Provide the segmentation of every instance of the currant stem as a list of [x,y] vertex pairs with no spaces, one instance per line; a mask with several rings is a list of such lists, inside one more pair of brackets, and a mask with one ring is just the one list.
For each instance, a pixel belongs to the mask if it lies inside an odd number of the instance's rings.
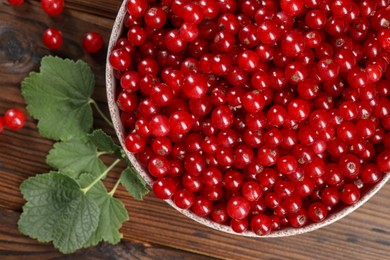
[[108,193],[112,198],[115,193],[121,181],[121,179],[119,178],[116,183],[112,190]]
[[97,104],[95,100],[91,99],[89,101],[90,104],[94,104],[92,105],[94,106],[96,110],[104,120],[107,124],[113,128],[114,128],[114,127],[112,123],[105,115],[101,110]]
[[85,194],[93,187],[93,186],[107,175],[121,160],[122,159],[118,159],[112,163],[103,173],[94,180],[91,184],[86,187],[80,190]]

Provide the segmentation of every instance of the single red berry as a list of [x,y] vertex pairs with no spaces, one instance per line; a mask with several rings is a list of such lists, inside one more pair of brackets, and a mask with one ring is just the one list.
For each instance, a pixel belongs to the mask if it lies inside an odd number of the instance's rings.
[[61,46],[63,41],[62,33],[58,30],[54,28],[49,28],[45,30],[43,34],[43,42],[47,48],[51,49],[52,50],[56,50],[60,49]]
[[253,232],[260,236],[268,235],[271,231],[272,227],[272,223],[270,218],[266,215],[262,214],[258,214],[253,217],[251,221],[250,226]]
[[355,204],[360,198],[360,192],[358,188],[355,184],[346,184],[340,193],[341,199],[345,204],[350,205]]
[[323,221],[327,216],[327,209],[325,205],[323,203],[319,202],[315,202],[311,204],[310,205],[307,211],[309,217],[312,221],[317,222]]
[[227,211],[230,217],[234,219],[239,220],[246,218],[249,215],[250,211],[250,207],[251,209],[248,199],[247,201],[244,197],[238,196],[234,196],[228,201],[227,206]]
[[131,133],[126,137],[125,141],[125,145],[126,149],[132,153],[138,153],[142,151],[145,147],[146,143],[146,139],[138,134],[136,133]]
[[15,108],[14,109],[10,109],[5,112],[4,117],[4,122],[7,127],[12,130],[18,130],[22,128],[25,124],[25,120],[26,120],[24,112],[22,110]]
[[100,33],[94,32],[89,32],[84,35],[82,42],[82,43],[84,50],[89,53],[95,53],[99,51],[102,47],[104,43],[103,39]]
[[124,48],[120,48],[112,51],[109,57],[109,61],[112,67],[117,70],[119,71],[123,71],[127,69],[131,64],[131,57],[129,52]]
[[382,171],[384,173],[389,173],[390,171],[390,150],[386,150],[382,152],[376,157],[377,164],[381,172]]
[[241,233],[245,232],[248,228],[249,224],[248,220],[245,217],[244,219],[238,220],[232,219],[230,225],[233,231],[237,233]]
[[185,189],[181,190],[179,190],[175,192],[173,199],[174,202],[176,206],[182,209],[189,209],[192,205],[194,202],[195,198],[193,193]]
[[289,213],[287,217],[289,222],[292,227],[298,228],[302,227],[306,225],[308,221],[308,214],[306,210],[305,209],[301,209],[296,212],[290,213]]
[[213,202],[201,196],[199,196],[195,198],[194,202],[191,207],[191,209],[195,214],[199,216],[204,217],[210,214],[213,210],[214,206]]
[[176,183],[172,178],[168,177],[158,178],[153,184],[153,188],[152,186],[153,192],[157,198],[162,199],[164,200],[169,199],[175,194],[176,188]]
[[219,223],[221,224],[226,222],[229,218],[228,214],[227,213],[226,207],[224,204],[220,203],[218,204],[216,204],[211,214],[211,218],[214,222]]
[[42,8],[48,15],[53,16],[57,16],[61,14],[64,8],[64,0],[41,0],[41,6]]

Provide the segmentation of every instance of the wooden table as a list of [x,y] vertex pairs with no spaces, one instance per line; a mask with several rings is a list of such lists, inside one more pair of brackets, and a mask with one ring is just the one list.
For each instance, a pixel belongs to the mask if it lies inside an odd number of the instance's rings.
[[[125,201],[131,219],[123,226],[124,240],[118,246],[112,246],[104,244],[94,248],[79,251],[70,256],[62,256],[49,244],[39,243],[20,234],[17,230],[16,224],[24,202],[18,188],[21,182],[27,177],[50,170],[45,163],[45,157],[53,143],[39,136],[35,121],[28,117],[27,125],[21,130],[14,132],[7,130],[0,134],[0,259],[48,259],[52,258],[81,259],[169,259],[205,259],[209,258],[246,259],[390,259],[390,185],[386,185],[374,198],[358,210],[344,219],[321,230],[295,237],[272,239],[252,239],[221,233],[202,226],[180,214],[163,202],[149,195],[141,202],[134,200],[121,188],[116,196]],[[105,51],[93,56],[85,54],[80,46],[80,41],[84,33],[91,30],[100,32],[107,43],[116,12],[121,4],[121,0],[66,0],[66,9],[60,17],[50,18],[41,10],[39,1],[30,1],[19,7],[13,8],[4,0],[0,0],[0,115],[12,107],[24,108],[25,104],[20,93],[20,83],[29,72],[38,68],[41,57],[50,53],[42,44],[41,37],[43,30],[49,26],[54,26],[62,30],[65,39],[63,48],[53,54],[74,59],[82,59],[92,66],[97,78],[96,100],[106,109],[106,103],[104,73]],[[114,180],[108,178],[107,185],[112,188]],[[97,120],[96,127],[102,127],[104,122]],[[112,130],[107,129],[111,135],[115,135]],[[119,175],[119,169],[114,175]]]

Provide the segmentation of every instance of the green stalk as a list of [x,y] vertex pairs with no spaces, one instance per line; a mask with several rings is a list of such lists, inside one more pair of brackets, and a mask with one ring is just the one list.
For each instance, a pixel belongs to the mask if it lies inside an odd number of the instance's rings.
[[118,159],[110,165],[103,173],[94,180],[91,184],[86,187],[80,190],[85,194],[97,183],[107,175],[121,160],[122,159]]
[[107,124],[111,126],[113,128],[114,128],[113,124],[105,115],[101,110],[97,104],[96,101],[90,98],[89,103],[93,105],[97,111]]
[[119,178],[116,183],[112,190],[108,193],[112,198],[115,193],[121,181],[121,179]]

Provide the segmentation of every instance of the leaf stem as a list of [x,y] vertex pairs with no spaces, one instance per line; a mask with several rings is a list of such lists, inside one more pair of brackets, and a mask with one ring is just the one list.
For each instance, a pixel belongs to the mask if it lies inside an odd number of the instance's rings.
[[119,178],[116,183],[112,190],[108,193],[112,198],[115,193],[118,187],[121,182],[121,179]]
[[122,159],[118,159],[110,165],[103,173],[94,180],[91,184],[86,187],[80,190],[85,194],[93,187],[93,186],[107,175],[121,160]]
[[101,110],[97,104],[96,101],[91,98],[90,97],[89,103],[93,105],[97,111],[104,120],[109,125],[113,128],[114,128],[113,124],[105,115]]
[[97,152],[97,156],[99,157],[104,155],[111,154],[108,152]]

